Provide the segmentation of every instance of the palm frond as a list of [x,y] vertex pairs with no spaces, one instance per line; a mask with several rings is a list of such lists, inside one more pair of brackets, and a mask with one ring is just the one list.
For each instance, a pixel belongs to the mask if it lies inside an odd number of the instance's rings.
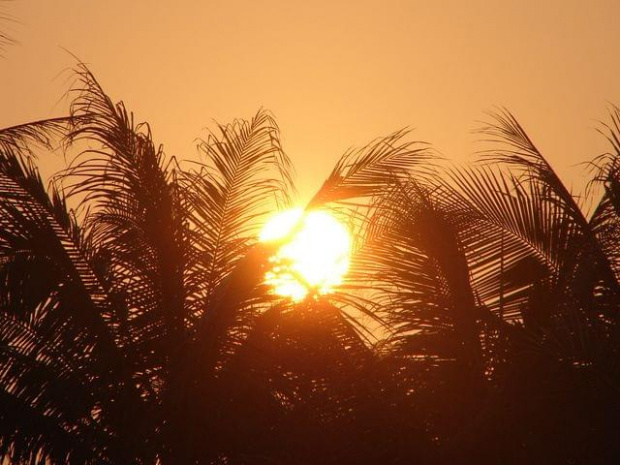
[[206,140],[201,140],[198,147],[206,159],[195,168],[184,173],[183,181],[190,212],[188,220],[192,226],[192,238],[198,255],[195,268],[192,272],[192,279],[203,284],[195,297],[195,313],[202,314],[208,308],[216,289],[231,272],[254,244],[259,231],[267,217],[277,210],[291,205],[290,194],[294,191],[290,161],[282,149],[277,124],[269,113],[261,110],[249,121],[237,120],[227,125],[218,125],[217,132],[210,131]]
[[[516,175],[519,180],[528,184],[533,192],[544,202],[550,204],[557,204],[567,223],[565,230],[576,229],[578,234],[571,243],[571,250],[564,254],[567,259],[560,278],[563,282],[562,287],[566,289],[573,288],[572,294],[582,311],[586,311],[586,317],[592,325],[606,324],[590,311],[584,310],[592,307],[590,300],[595,296],[605,296],[606,300],[610,299],[615,300],[620,292],[620,288],[609,259],[605,254],[590,224],[574,198],[513,116],[506,111],[495,114],[496,122],[487,126],[481,130],[501,146],[483,154],[483,159],[509,165],[516,171]],[[607,317],[615,318],[612,314]]]
[[406,177],[414,170],[418,176],[432,174],[434,156],[427,144],[420,142],[404,141],[409,132],[403,129],[383,138],[379,138],[362,148],[351,150],[342,156],[322,186],[309,203],[307,209],[315,208],[328,203],[345,202],[352,202],[355,206],[355,199],[366,198],[381,194],[386,188],[393,184],[395,179]]
[[484,162],[506,164],[515,169],[518,174],[524,175],[526,179],[542,190],[540,194],[545,194],[548,200],[561,202],[576,223],[583,227],[587,222],[578,203],[546,159],[540,152],[522,127],[511,113],[504,109],[490,115],[494,121],[483,126],[479,131],[483,135],[488,137],[487,141],[494,144],[495,148],[487,150],[481,153],[481,158]]
[[4,152],[10,152],[21,156],[34,157],[33,144],[38,145],[50,150],[54,148],[54,141],[60,141],[62,137],[66,134],[71,122],[71,117],[59,117],[36,121],[4,128],[0,130],[0,149]]
[[603,186],[603,193],[590,220],[591,227],[600,242],[605,254],[609,257],[616,276],[620,276],[620,265],[619,261],[620,251],[618,247],[620,235],[620,107],[613,106],[610,110],[610,123],[604,123],[601,132],[607,139],[611,147],[611,151],[598,157],[594,162],[596,171],[592,183]]
[[131,344],[138,359],[148,360],[153,371],[169,362],[170,352],[182,342],[187,313],[185,307],[184,275],[189,253],[186,246],[187,238],[174,163],[166,163],[162,147],[156,148],[148,125],[136,124],[122,102],[114,104],[87,67],[80,63],[77,69],[78,83],[72,91],[77,95],[71,107],[75,125],[67,138],[67,145],[80,147],[81,141],[88,141],[88,147],[75,157],[68,169],[59,175],[59,179],[69,196],[78,198],[84,217],[84,240],[90,245],[94,266],[99,269],[117,303],[115,316],[122,332],[122,344]]
[[[5,419],[17,421],[5,426],[19,432],[27,418],[10,416],[16,410],[48,412],[47,424],[65,429],[69,439],[71,431],[89,422],[95,398],[100,396],[103,385],[118,384],[122,393],[138,402],[133,385],[129,379],[124,359],[117,349],[105,292],[81,250],[79,227],[67,209],[63,196],[53,188],[48,192],[30,160],[3,150],[0,161],[0,297],[2,370],[0,384],[3,397],[10,408]],[[8,435],[4,439],[5,454],[33,454],[44,453],[55,445],[36,441],[22,446]],[[70,392],[74,392],[74,411],[64,411],[62,406]],[[74,436],[74,449],[66,453],[76,455],[86,447]],[[70,363],[58,364],[60,353]],[[54,417],[56,411],[69,417]],[[22,326],[26,331],[15,331]]]

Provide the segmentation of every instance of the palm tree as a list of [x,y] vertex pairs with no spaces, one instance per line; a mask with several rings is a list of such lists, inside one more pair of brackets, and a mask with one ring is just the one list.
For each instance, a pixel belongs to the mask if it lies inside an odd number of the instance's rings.
[[[475,166],[448,169],[426,144],[407,141],[408,131],[400,131],[345,154],[306,208],[328,208],[350,225],[355,237],[351,269],[339,291],[325,296],[313,295],[298,304],[272,294],[262,280],[276,246],[257,242],[257,233],[268,215],[291,204],[294,189],[292,167],[281,146],[277,124],[268,111],[218,127],[197,144],[202,160],[190,163],[166,156],[145,123],[136,124],[122,102],[114,104],[88,69],[80,63],[70,116],[0,130],[0,458],[15,463],[329,464],[422,463],[606,463],[620,455],[615,439],[620,375],[618,368],[618,230],[620,171],[620,110],[612,108],[611,123],[603,128],[613,150],[595,161],[594,183],[603,195],[589,217],[509,112],[499,112],[482,132],[497,144]],[[71,162],[46,188],[36,168],[36,156],[61,142]]]
[[[385,259],[374,262],[375,272],[389,286],[397,287],[390,313],[395,331],[386,344],[393,357],[401,358],[401,370],[412,370],[412,382],[428,408],[429,429],[436,432],[444,460],[472,463],[606,463],[620,456],[615,440],[618,430],[613,420],[618,412],[617,394],[620,382],[617,360],[619,299],[615,234],[618,210],[613,206],[617,188],[619,113],[614,107],[611,125],[605,127],[614,152],[601,158],[595,181],[604,183],[604,195],[589,219],[512,115],[505,111],[494,115],[494,122],[481,130],[499,145],[482,155],[482,166],[448,170],[434,179],[412,179],[379,201],[378,213],[372,220],[388,240],[379,241],[377,255]],[[558,434],[559,423],[566,431]]]
[[[183,405],[191,391],[203,389],[192,376],[215,377],[216,365],[238,335],[233,328],[251,318],[261,304],[261,296],[251,296],[230,273],[252,245],[254,233],[262,217],[276,207],[275,202],[287,203],[290,186],[289,162],[280,148],[276,125],[268,113],[259,112],[253,120],[219,127],[219,138],[212,133],[201,146],[210,161],[184,172],[154,145],[147,125],[135,125],[122,103],[114,105],[84,65],[79,67],[80,84],[70,118],[32,124],[4,131],[2,158],[2,347],[2,455],[17,461],[48,460],[59,463],[115,463],[169,461],[180,464],[185,448],[186,413],[196,405]],[[47,192],[33,164],[32,142],[47,143],[47,137],[63,131],[68,145],[86,147],[60,177],[60,181]],[[65,194],[80,199],[76,212],[67,208]],[[200,374],[189,362],[199,357],[202,363]],[[233,312],[223,313],[230,305],[237,305]]]
[[[273,247],[256,243],[257,232],[267,215],[290,204],[293,187],[291,165],[280,144],[277,125],[270,114],[260,110],[250,121],[238,120],[209,133],[198,145],[203,161],[187,164],[168,157],[154,144],[148,124],[136,124],[122,103],[114,104],[87,68],[79,64],[70,117],[32,123],[0,131],[0,218],[2,229],[0,236],[0,354],[0,456],[16,463],[245,463],[270,453],[284,461],[305,459],[307,448],[290,432],[330,427],[335,440],[363,396],[381,396],[380,384],[364,389],[350,382],[372,367],[372,351],[353,313],[360,311],[372,317],[363,299],[340,295],[295,306],[270,294],[262,280]],[[310,205],[315,207],[330,201],[359,200],[377,195],[388,180],[398,179],[400,172],[427,158],[424,149],[401,141],[401,132],[344,157]],[[35,154],[50,148],[55,140],[61,140],[68,154],[78,152],[47,189],[36,169]],[[338,443],[325,439],[321,447],[328,458]],[[289,436],[290,447],[280,447],[276,438]]]

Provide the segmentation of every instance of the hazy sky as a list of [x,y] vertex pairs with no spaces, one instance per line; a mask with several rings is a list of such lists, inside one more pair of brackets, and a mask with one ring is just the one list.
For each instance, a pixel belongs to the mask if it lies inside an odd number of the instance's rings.
[[[513,111],[565,180],[580,187],[584,178],[583,168],[574,166],[604,151],[604,142],[594,130],[597,120],[606,118],[608,101],[620,104],[620,27],[620,0],[496,1],[394,1],[330,1],[86,0],[13,0],[4,7],[19,23],[5,26],[21,44],[7,48],[0,63],[1,126],[63,114],[68,106],[60,99],[67,89],[69,75],[61,73],[75,63],[62,46],[90,64],[92,70],[113,99],[123,99],[139,120],[150,121],[157,141],[164,143],[167,153],[189,158],[195,154],[194,140],[213,119],[225,122],[237,117],[250,117],[261,106],[273,111],[282,129],[284,146],[295,163],[302,196],[307,198],[345,150],[405,126],[417,128],[413,137],[433,143],[445,156],[461,161],[475,150],[471,130],[493,106],[502,105]],[[51,160],[49,166],[60,166],[60,160]]]

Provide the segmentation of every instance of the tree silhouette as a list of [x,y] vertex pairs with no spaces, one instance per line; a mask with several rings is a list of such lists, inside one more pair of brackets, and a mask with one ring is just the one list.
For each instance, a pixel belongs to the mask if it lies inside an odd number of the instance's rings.
[[[618,408],[618,253],[620,110],[612,107],[611,122],[601,130],[610,142],[611,152],[595,160],[593,183],[603,194],[589,218],[511,114],[501,110],[481,132],[496,144],[472,167],[446,169],[427,144],[407,141],[408,131],[400,131],[345,154],[306,208],[327,208],[349,224],[355,237],[351,269],[339,291],[325,296],[313,294],[298,304],[272,294],[262,280],[276,246],[257,242],[257,231],[272,212],[290,205],[294,189],[291,164],[281,147],[277,123],[267,111],[214,129],[198,145],[201,161],[189,163],[169,157],[154,142],[148,124],[136,124],[122,103],[114,104],[87,68],[79,64],[70,116],[0,130],[0,457],[15,463],[309,464],[444,463],[609,463],[620,456],[616,443]],[[70,162],[46,187],[36,168],[36,155],[61,142]]]
[[614,152],[601,158],[594,182],[604,182],[605,192],[593,216],[589,219],[514,118],[507,111],[494,115],[494,122],[481,130],[498,145],[481,156],[482,165],[447,171],[424,184],[415,178],[394,193],[380,221],[391,237],[380,245],[385,259],[377,273],[398,287],[391,312],[397,328],[391,340],[392,350],[417,368],[414,383],[425,393],[432,430],[439,432],[443,460],[472,463],[608,463],[618,458],[614,418],[617,414],[618,367],[614,357],[618,346],[618,285],[612,241],[617,212],[610,209],[617,156],[618,109],[612,108],[612,125],[606,127]]

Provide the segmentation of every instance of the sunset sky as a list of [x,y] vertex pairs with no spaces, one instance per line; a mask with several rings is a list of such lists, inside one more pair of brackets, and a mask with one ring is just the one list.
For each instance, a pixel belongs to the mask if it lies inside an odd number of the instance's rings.
[[[156,141],[164,143],[167,153],[187,159],[195,155],[194,140],[213,119],[224,123],[236,117],[250,118],[261,106],[273,111],[282,129],[284,147],[295,163],[302,200],[310,195],[345,150],[405,126],[416,128],[413,137],[430,142],[446,157],[461,162],[476,149],[471,131],[487,110],[500,105],[512,110],[565,180],[580,188],[585,180],[583,163],[606,149],[603,139],[594,130],[599,119],[606,119],[608,102],[620,104],[619,1],[394,1],[272,1],[14,0],[3,7],[17,22],[2,25],[20,44],[6,48],[0,64],[0,94],[3,104],[0,125],[6,126],[67,113],[67,101],[61,99],[71,80],[67,71],[75,62],[66,49],[86,62],[113,99],[123,99],[139,121],[146,120],[152,125]],[[60,158],[44,163],[49,168],[62,166]]]

